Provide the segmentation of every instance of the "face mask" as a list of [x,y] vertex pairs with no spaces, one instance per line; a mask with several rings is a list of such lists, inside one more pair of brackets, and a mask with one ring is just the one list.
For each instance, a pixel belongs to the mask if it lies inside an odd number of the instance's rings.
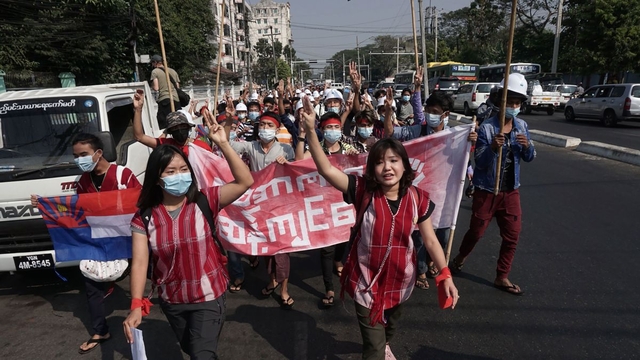
[[188,138],[189,138],[190,130],[189,128],[179,128],[181,129],[174,130],[170,132],[170,133],[174,140],[175,140],[179,143],[185,143]]
[[172,195],[177,196],[181,196],[186,194],[192,183],[191,172],[181,173],[164,177],[165,178],[161,178],[164,185],[163,187],[165,191]]
[[337,114],[339,114],[340,110],[340,107],[327,107],[326,110],[328,112],[333,112]]
[[249,119],[254,120],[255,120],[259,117],[260,113],[258,112],[249,112],[248,115]]
[[358,135],[362,137],[363,138],[367,138],[371,136],[373,131],[373,128],[371,127],[358,127]]
[[438,125],[442,122],[441,115],[433,114],[427,114],[427,123],[429,127],[434,128],[438,127]]
[[510,118],[514,118],[519,114],[520,110],[520,108],[506,108],[505,113],[505,117]]
[[89,172],[93,171],[97,164],[97,160],[95,163],[93,160],[93,155],[86,155],[88,156],[79,157],[75,159],[74,160],[77,166],[84,172]]
[[337,142],[340,138],[341,138],[342,134],[340,130],[325,130],[324,133],[324,137],[328,142],[333,143]]
[[238,119],[242,120],[246,118],[246,113],[239,113],[238,115]]
[[270,142],[275,138],[276,134],[276,130],[270,129],[260,129],[258,134],[259,138],[265,142]]
[[385,115],[383,115],[379,114],[379,121],[384,122],[385,118]]
[[229,136],[229,140],[232,141],[236,140],[237,138],[237,133],[235,131],[231,131]]
[[411,101],[410,100],[410,96],[404,95],[406,96],[402,96],[402,100],[405,102]]

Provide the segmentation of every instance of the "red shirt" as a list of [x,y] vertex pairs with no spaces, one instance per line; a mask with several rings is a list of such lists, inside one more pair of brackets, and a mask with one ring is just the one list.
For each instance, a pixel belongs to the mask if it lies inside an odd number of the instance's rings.
[[[162,203],[153,209],[148,229],[145,229],[139,210],[134,216],[131,223],[132,228],[146,232],[152,253],[153,269],[152,281],[157,286],[159,295],[164,301],[174,304],[195,303],[214,300],[224,293],[227,289],[229,276],[222,255],[214,242],[211,230],[205,217],[195,203],[184,203],[177,218],[173,219]],[[220,187],[212,187],[201,190],[207,197],[215,221],[220,210],[219,205]]]
[[[179,144],[177,141],[172,138],[156,138],[158,145],[166,144],[175,146],[181,149],[184,153],[184,154],[188,156],[189,150],[189,142],[183,145]],[[208,151],[212,151],[210,145],[205,142],[196,138],[193,142],[194,144]]]
[[141,186],[135,175],[134,175],[130,169],[120,166],[122,169],[122,174],[120,180],[120,184],[118,183],[117,172],[118,165],[111,164],[106,173],[99,191],[95,186],[91,178],[91,172],[86,172],[82,174],[78,182],[77,189],[77,194],[90,193],[118,190],[122,187],[127,189],[132,188],[140,188]]

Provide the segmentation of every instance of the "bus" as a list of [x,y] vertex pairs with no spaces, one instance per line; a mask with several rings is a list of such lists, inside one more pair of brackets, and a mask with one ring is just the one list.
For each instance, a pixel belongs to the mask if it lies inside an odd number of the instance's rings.
[[[485,82],[499,82],[503,80],[506,65],[504,64],[496,64],[484,66],[481,66],[479,70],[478,81]],[[532,63],[512,63],[510,73],[520,73],[529,78],[541,73],[541,68],[540,64]]]
[[449,61],[444,62],[431,62],[427,64],[427,78],[430,79],[437,77],[454,77],[458,78],[461,84],[471,83],[477,81],[478,71],[480,67],[478,64],[471,64]]

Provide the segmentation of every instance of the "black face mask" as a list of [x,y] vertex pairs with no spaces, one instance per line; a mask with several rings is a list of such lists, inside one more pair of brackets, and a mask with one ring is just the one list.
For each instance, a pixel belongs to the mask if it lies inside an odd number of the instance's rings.
[[188,128],[183,128],[175,130],[174,130],[170,132],[170,134],[173,138],[175,140],[179,143],[184,144],[187,140],[189,137],[190,129]]

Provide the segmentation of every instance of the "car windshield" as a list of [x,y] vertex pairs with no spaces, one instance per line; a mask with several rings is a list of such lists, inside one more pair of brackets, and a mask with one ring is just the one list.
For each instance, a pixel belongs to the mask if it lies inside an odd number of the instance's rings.
[[455,89],[459,88],[460,82],[459,84],[459,80],[450,80],[442,79],[438,82],[440,90],[441,89]]
[[[6,174],[10,172],[19,172],[38,169],[56,164],[65,163],[73,164],[72,148],[71,143],[74,135],[83,132],[95,133],[99,131],[99,117],[97,101],[92,97],[61,97],[10,101],[6,102],[0,102],[0,174]],[[7,176],[2,176],[2,181],[6,181]]]
[[478,84],[476,90],[476,92],[481,93],[489,93],[492,88],[496,86],[495,84]]
[[560,89],[556,90],[563,94],[571,94],[575,92],[577,88],[577,85],[565,85],[558,88]]

